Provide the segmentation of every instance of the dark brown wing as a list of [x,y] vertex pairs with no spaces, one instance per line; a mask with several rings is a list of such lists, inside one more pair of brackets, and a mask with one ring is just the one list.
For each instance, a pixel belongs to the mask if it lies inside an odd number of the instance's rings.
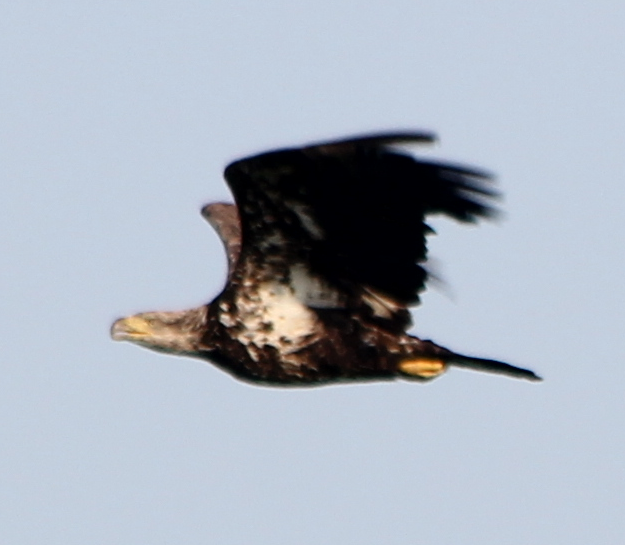
[[392,145],[433,141],[432,134],[407,132],[370,135],[300,148],[275,151],[236,161],[226,168],[225,177],[232,190],[239,209],[242,228],[242,260],[258,258],[259,248],[275,262],[291,260],[305,263],[311,272],[338,286],[362,286],[373,292],[390,298],[401,305],[416,303],[428,275],[421,265],[426,259],[426,236],[431,230],[425,222],[426,215],[441,213],[463,222],[473,222],[494,212],[489,203],[495,194],[487,184],[489,176],[483,172],[449,164],[419,160]]
[[241,227],[237,208],[234,204],[226,203],[212,203],[203,207],[201,211],[202,215],[213,227],[224,244],[228,260],[228,273],[231,274],[234,269],[240,253],[241,247]]

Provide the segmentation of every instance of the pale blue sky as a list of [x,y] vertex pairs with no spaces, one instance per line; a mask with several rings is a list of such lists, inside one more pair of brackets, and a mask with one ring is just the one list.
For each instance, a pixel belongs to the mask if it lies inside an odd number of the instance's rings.
[[[24,1],[0,7],[0,180],[4,200],[0,217],[0,264],[2,378],[0,382],[0,533],[3,543],[20,545],[257,544],[517,545],[619,543],[625,539],[625,367],[623,331],[625,88],[625,3],[614,1],[328,1]],[[430,250],[453,296],[432,289],[415,315],[417,333],[452,348],[529,367],[546,377],[542,385],[456,370],[430,384],[392,383],[288,391],[250,387],[199,361],[168,357],[108,340],[108,325],[118,316],[144,310],[186,308],[210,300],[224,281],[225,259],[216,236],[198,213],[202,203],[229,198],[220,174],[228,161],[257,151],[372,130],[400,128],[436,130],[442,142],[427,153],[495,171],[505,195],[505,221],[475,229],[440,220]]]

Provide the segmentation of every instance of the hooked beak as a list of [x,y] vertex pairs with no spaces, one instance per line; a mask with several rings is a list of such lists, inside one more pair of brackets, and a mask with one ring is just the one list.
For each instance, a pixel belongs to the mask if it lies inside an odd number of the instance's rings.
[[139,316],[132,316],[116,320],[112,325],[110,333],[112,339],[116,341],[135,341],[152,335],[152,329],[147,320]]

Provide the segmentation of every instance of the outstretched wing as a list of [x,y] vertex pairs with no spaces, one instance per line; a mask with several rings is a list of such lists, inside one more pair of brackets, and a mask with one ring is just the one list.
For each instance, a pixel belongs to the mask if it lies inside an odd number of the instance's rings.
[[300,148],[279,150],[236,161],[226,168],[225,177],[232,190],[238,206],[242,231],[241,266],[250,261],[275,264],[277,272],[282,264],[290,262],[304,265],[308,271],[339,288],[360,288],[394,306],[418,303],[418,294],[424,287],[427,275],[422,265],[426,258],[426,236],[431,230],[424,220],[428,214],[444,214],[462,222],[473,222],[494,212],[490,202],[496,194],[487,184],[490,177],[481,171],[438,162],[419,160],[393,145],[433,141],[434,137],[426,133],[407,132],[370,135]]

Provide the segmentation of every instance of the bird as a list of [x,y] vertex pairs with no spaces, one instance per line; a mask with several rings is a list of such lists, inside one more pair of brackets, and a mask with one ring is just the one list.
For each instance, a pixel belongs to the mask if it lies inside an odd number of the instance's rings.
[[221,239],[228,259],[227,283],[211,303],[187,310],[145,312],[116,320],[111,327],[112,340],[131,342],[158,352],[203,359],[249,384],[282,387],[300,387],[353,382],[387,381],[401,378],[425,383],[445,373],[452,366],[531,380],[541,380],[533,371],[496,360],[465,355],[407,333],[413,323],[409,308],[418,305],[428,279],[426,237],[434,232],[425,220],[431,215],[443,215],[465,224],[497,216],[495,202],[499,194],[493,187],[492,176],[483,170],[416,157],[408,148],[413,145],[433,143],[437,136],[426,131],[397,131],[363,135],[266,152],[231,162],[223,174],[236,203],[209,203],[201,211]]

